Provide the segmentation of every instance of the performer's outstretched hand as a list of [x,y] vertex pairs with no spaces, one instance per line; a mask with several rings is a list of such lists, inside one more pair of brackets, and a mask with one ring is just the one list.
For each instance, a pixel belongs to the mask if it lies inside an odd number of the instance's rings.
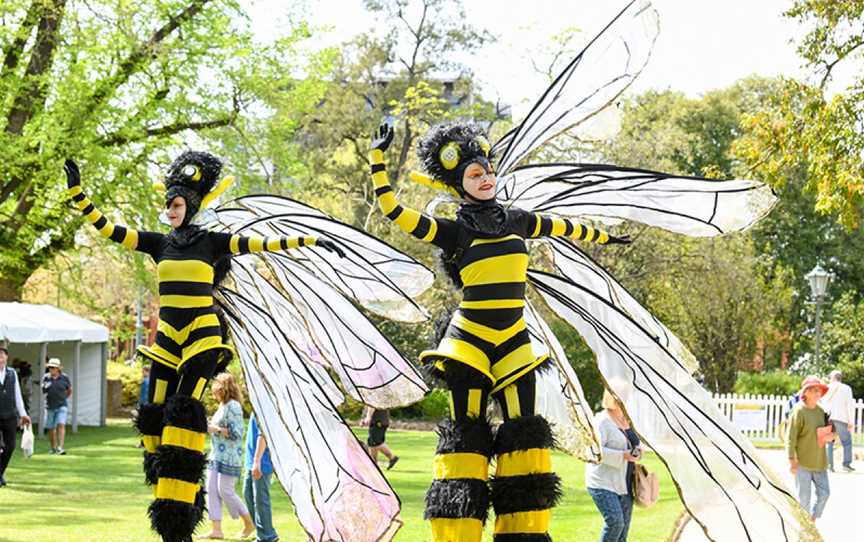
[[70,159],[66,159],[64,165],[64,170],[66,174],[67,180],[67,187],[72,188],[80,185],[80,173],[77,165],[74,161]]
[[381,124],[373,135],[371,144],[371,148],[380,150],[383,152],[388,149],[394,138],[394,128],[386,122]]
[[624,235],[619,237],[610,235],[608,240],[606,244],[618,244],[625,245],[633,243],[630,235]]
[[325,238],[321,238],[316,240],[315,245],[329,251],[334,253],[341,258],[345,258],[345,254],[343,250],[331,240]]

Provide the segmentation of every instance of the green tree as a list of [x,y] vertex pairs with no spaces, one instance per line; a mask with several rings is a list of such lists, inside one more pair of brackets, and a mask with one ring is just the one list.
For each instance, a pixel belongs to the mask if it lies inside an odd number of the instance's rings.
[[809,31],[799,40],[798,52],[810,66],[819,84],[811,85],[793,80],[783,80],[783,91],[772,97],[763,111],[753,112],[747,121],[748,129],[754,134],[746,150],[747,161],[758,166],[760,175],[777,187],[784,184],[788,171],[802,168],[806,175],[805,187],[815,195],[816,208],[821,212],[834,214],[848,228],[859,226],[864,199],[864,184],[861,180],[864,172],[864,133],[861,129],[860,113],[864,107],[864,73],[859,68],[851,87],[829,98],[826,89],[838,65],[851,63],[861,58],[861,47],[864,42],[860,29],[864,21],[864,0],[796,0],[785,16],[794,19]]
[[80,3],[63,0],[8,0],[0,8],[0,43],[3,59],[0,76],[0,194],[0,299],[20,299],[23,285],[34,270],[52,259],[58,251],[72,247],[79,220],[74,220],[62,192],[62,159],[71,155],[82,162],[86,185],[94,200],[116,219],[139,227],[153,224],[152,212],[145,218],[140,211],[161,204],[151,188],[153,174],[162,170],[176,149],[231,125],[254,104],[255,96],[248,87],[257,66],[292,58],[291,40],[268,47],[256,45],[238,3],[232,0],[163,0],[139,3],[98,0]]
[[853,388],[854,396],[859,398],[864,396],[864,338],[860,332],[864,324],[864,302],[852,292],[846,292],[832,305],[830,318],[823,328],[823,350],[820,367],[811,365],[807,367],[811,371],[824,375],[834,369],[840,369],[843,374],[843,380]]
[[[401,203],[421,210],[436,194],[432,190],[408,181],[408,172],[417,165],[414,153],[417,141],[432,124],[458,118],[469,118],[492,125],[499,117],[495,105],[483,100],[469,70],[455,60],[493,38],[488,33],[470,23],[459,0],[365,1],[365,7],[376,15],[379,32],[362,35],[338,46],[328,58],[329,74],[320,100],[314,108],[304,111],[275,106],[275,115],[297,125],[297,134],[292,140],[274,131],[268,148],[292,147],[303,160],[303,166],[293,173],[297,178],[295,196],[379,237],[434,267],[438,250],[403,233],[380,213],[372,186],[367,155],[372,132],[385,117],[395,118],[396,138],[387,153],[388,174]],[[390,339],[409,357],[430,346],[434,325],[406,325],[376,320]],[[447,282],[440,281],[421,301],[429,308],[434,320],[444,308],[455,305],[455,291]]]
[[[782,269],[773,273],[769,262],[762,256],[747,233],[716,239],[690,239],[645,227],[630,226],[636,241],[622,251],[599,251],[598,256],[635,296],[682,338],[700,362],[700,374],[706,386],[717,392],[732,391],[739,367],[766,355],[766,350],[783,350],[785,344],[775,345],[787,313],[792,293],[786,285],[788,278]],[[754,110],[777,86],[774,81],[753,78],[744,80],[729,88],[711,92],[698,99],[691,99],[679,93],[651,91],[624,102],[620,130],[614,140],[601,149],[605,160],[621,165],[654,169],[680,174],[727,178],[742,176],[742,164],[733,151],[733,143],[740,135],[740,119],[745,112]]]

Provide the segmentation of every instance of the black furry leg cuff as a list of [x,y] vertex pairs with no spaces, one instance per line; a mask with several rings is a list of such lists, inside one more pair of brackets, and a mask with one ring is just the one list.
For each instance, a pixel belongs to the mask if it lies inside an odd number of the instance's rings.
[[133,418],[133,423],[140,434],[148,436],[157,436],[161,435],[163,427],[163,422],[164,404],[146,403],[139,408],[136,415]]
[[196,495],[195,503],[191,504],[167,499],[157,499],[152,502],[148,510],[152,528],[161,536],[164,542],[184,542],[190,540],[198,524],[202,521],[205,509],[204,492],[200,490]]
[[144,452],[143,457],[143,467],[146,485],[156,485],[158,478],[158,472],[156,463],[157,461],[158,453],[154,453]]
[[485,481],[473,479],[446,479],[442,480],[434,480],[426,495],[426,502],[425,519],[442,518],[473,518],[486,522],[490,502],[488,485]]
[[191,397],[183,395],[174,395],[166,401],[164,415],[164,425],[168,425],[201,433],[207,433],[207,418],[205,409],[203,403]]
[[554,473],[543,473],[518,476],[502,477],[494,477],[490,482],[490,497],[496,514],[504,514],[537,510],[551,509],[557,505],[562,496],[561,479]]
[[153,460],[154,469],[158,478],[169,478],[199,484],[203,481],[204,475],[208,462],[205,454],[184,448],[173,446],[161,445]]
[[470,452],[491,457],[493,439],[491,427],[485,419],[476,418],[457,421],[448,418],[440,423],[437,428],[439,439],[436,454]]
[[494,445],[494,451],[496,455],[535,448],[555,448],[555,443],[550,424],[543,417],[535,415],[513,418],[501,424],[496,433]]

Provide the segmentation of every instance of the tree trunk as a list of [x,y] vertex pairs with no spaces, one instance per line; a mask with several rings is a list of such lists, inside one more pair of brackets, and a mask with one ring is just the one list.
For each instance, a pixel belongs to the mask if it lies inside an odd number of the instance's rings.
[[10,278],[2,277],[0,280],[0,302],[20,301],[22,296],[24,283],[18,278]]

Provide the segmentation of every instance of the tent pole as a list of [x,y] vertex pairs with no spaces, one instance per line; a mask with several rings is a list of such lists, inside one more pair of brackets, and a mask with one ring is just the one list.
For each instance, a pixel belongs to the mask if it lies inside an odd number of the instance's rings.
[[107,408],[107,369],[108,347],[108,343],[104,341],[101,345],[101,364],[100,377],[101,387],[100,408],[100,422],[101,426],[106,426]]
[[39,412],[39,436],[44,436],[45,432],[45,424],[47,419],[46,400],[42,391],[41,384],[45,374],[45,365],[46,361],[48,344],[47,342],[43,342],[40,347],[40,351],[38,363],[38,377],[39,385],[38,393],[36,396],[37,400],[33,401],[34,407],[37,401],[40,407]]
[[79,393],[80,387],[79,379],[80,371],[80,362],[81,340],[75,341],[73,349],[73,376],[72,380],[73,384],[72,407],[72,432],[77,434],[78,430]]

